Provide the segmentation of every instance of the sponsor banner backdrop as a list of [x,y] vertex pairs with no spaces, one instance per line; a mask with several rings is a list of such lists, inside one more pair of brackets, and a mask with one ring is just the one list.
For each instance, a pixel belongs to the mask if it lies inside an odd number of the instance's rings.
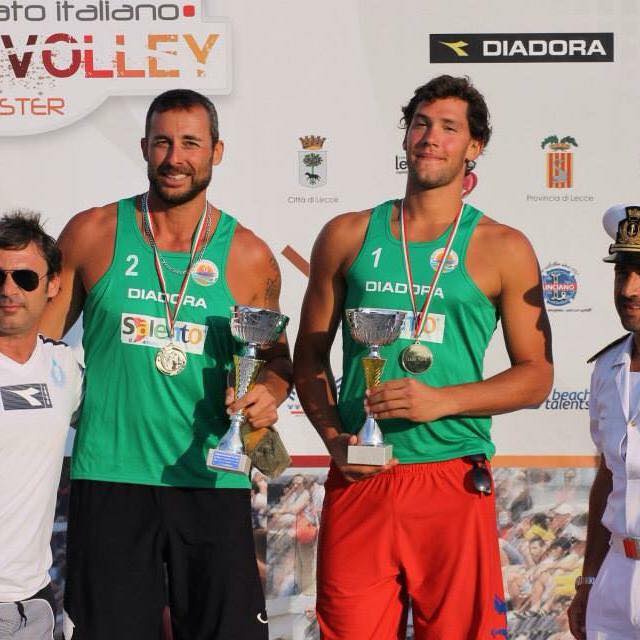
[[[325,223],[339,213],[362,210],[403,194],[407,171],[400,111],[418,85],[439,74],[468,75],[484,95],[491,111],[493,135],[475,170],[478,183],[466,199],[493,218],[525,232],[537,252],[552,329],[556,372],[552,392],[541,406],[494,418],[493,434],[500,456],[527,456],[556,462],[573,457],[593,463],[588,421],[590,355],[623,333],[612,303],[613,266],[601,262],[611,241],[601,228],[602,213],[615,202],[640,203],[640,129],[637,118],[640,87],[631,81],[640,63],[638,8],[634,3],[572,2],[460,2],[454,8],[445,0],[377,2],[362,0],[328,0],[312,8],[298,1],[192,0],[125,2],[119,0],[0,0],[0,202],[2,211],[20,207],[43,212],[50,232],[57,235],[74,213],[146,190],[147,178],[140,147],[147,107],[153,96],[167,89],[186,86],[210,95],[218,108],[225,158],[214,168],[209,201],[235,216],[270,244],[283,272],[282,310],[292,317],[287,334],[294,343],[313,242]],[[292,564],[305,575],[310,566],[310,542],[293,538],[291,526],[262,519],[263,551],[270,567],[279,544],[288,567],[266,579],[272,598],[271,615],[296,615],[296,632],[282,630],[281,637],[314,638],[310,580],[303,578],[290,590]],[[306,418],[295,391],[280,409],[279,429],[292,455],[324,460],[325,448]],[[135,348],[153,347],[168,331],[162,317],[122,317],[121,336]],[[523,614],[531,601],[527,562],[515,562],[515,552],[508,564],[523,565],[505,573],[523,637],[530,622]],[[202,260],[191,279],[204,289],[192,301],[221,285],[222,266]],[[499,327],[485,359],[486,377],[510,366]],[[206,327],[177,323],[176,331],[194,354],[201,348]],[[582,514],[589,478],[579,470],[579,492],[566,498],[576,517]],[[536,496],[518,517],[527,518],[532,510],[550,513],[555,494]],[[446,343],[446,317],[434,317],[426,340]],[[331,357],[338,385],[341,377],[340,332]],[[268,495],[269,505],[281,502],[291,475]],[[1,402],[29,402],[33,397],[18,388]],[[130,293],[140,298],[158,294],[156,281]],[[565,582],[559,581],[553,608],[566,606]],[[305,490],[318,496],[323,476],[318,470],[318,483],[305,476]],[[79,326],[67,336],[81,354]],[[559,487],[566,477],[565,470],[548,472]],[[532,553],[516,535],[518,552]],[[539,486],[543,471],[526,482]],[[509,517],[516,523],[511,502]]]
[[[279,259],[283,278],[282,309],[291,316],[289,339],[294,341],[312,244],[325,222],[341,212],[364,209],[403,192],[407,169],[399,111],[417,85],[440,73],[468,74],[488,100],[494,134],[475,171],[479,183],[467,199],[495,219],[523,230],[535,247],[542,270],[544,294],[553,329],[557,401],[494,419],[494,435],[501,455],[592,455],[587,423],[589,368],[584,361],[621,331],[611,300],[612,268],[600,261],[610,243],[600,224],[601,214],[612,202],[634,201],[640,172],[639,135],[634,109],[640,90],[627,81],[640,60],[631,5],[620,4],[606,11],[594,0],[570,9],[545,0],[534,7],[519,2],[508,8],[494,0],[480,10],[471,3],[456,17],[445,1],[382,3],[332,0],[315,9],[312,24],[302,7],[292,0],[259,4],[226,0],[183,0],[130,3],[114,0],[58,0],[54,2],[0,3],[0,135],[4,152],[0,157],[2,209],[21,207],[43,211],[54,234],[79,210],[145,190],[146,172],[139,145],[151,96],[171,87],[190,87],[211,95],[217,105],[226,156],[214,172],[208,198],[266,239]],[[294,395],[281,408],[280,429],[293,455],[321,455],[325,451]],[[122,334],[132,345],[151,344],[163,337],[166,327],[152,318],[123,319]],[[486,357],[485,372],[489,376],[509,365],[499,330]],[[211,288],[221,285],[218,266],[203,260],[193,274],[193,282]],[[446,342],[446,318],[434,317],[426,341]],[[331,358],[338,378],[341,372],[339,338]],[[159,287],[152,281],[135,295],[153,296]],[[192,349],[198,351],[197,326],[189,333]],[[79,345],[81,334],[76,327],[68,338]]]

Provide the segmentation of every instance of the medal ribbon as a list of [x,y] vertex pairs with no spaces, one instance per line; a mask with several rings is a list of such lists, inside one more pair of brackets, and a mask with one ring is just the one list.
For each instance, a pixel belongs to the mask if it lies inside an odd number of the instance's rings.
[[409,285],[409,290],[410,298],[414,315],[414,340],[418,342],[427,320],[429,307],[438,282],[445,265],[460,223],[464,206],[462,205],[455,219],[442,255],[432,280],[426,297],[420,313],[417,310],[414,291],[414,282],[412,276],[406,232],[404,213],[404,199],[402,199],[400,206],[400,228],[405,268]]
[[173,313],[171,311],[169,295],[167,293],[166,282],[164,276],[157,246],[155,239],[152,222],[148,206],[148,192],[143,195],[142,202],[142,210],[152,242],[152,246],[154,253],[154,262],[157,275],[161,290],[164,295],[165,310],[167,322],[167,326],[170,344],[173,340],[175,323],[186,292],[191,271],[193,261],[198,245],[201,240],[209,205],[205,202],[205,207],[198,223],[197,229],[192,242],[188,267],[183,278],[181,286],[179,291]]

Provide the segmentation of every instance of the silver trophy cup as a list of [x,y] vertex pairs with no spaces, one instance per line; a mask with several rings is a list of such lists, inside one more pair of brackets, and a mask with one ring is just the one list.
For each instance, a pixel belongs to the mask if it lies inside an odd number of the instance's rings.
[[[367,390],[379,384],[386,361],[380,354],[379,350],[381,346],[390,344],[398,338],[406,313],[402,311],[369,308],[346,309],[346,317],[351,334],[355,342],[365,345],[369,348],[369,354],[361,359]],[[347,460],[349,464],[358,464],[382,466],[392,459],[392,446],[384,444],[383,435],[377,422],[371,415],[367,415],[364,424],[358,433],[358,444],[349,446]]]
[[[251,390],[265,361],[257,358],[257,348],[276,342],[288,323],[289,318],[281,313],[266,309],[237,305],[233,309],[230,324],[232,336],[242,344],[241,355],[234,355],[235,377],[235,398],[241,398]],[[208,468],[248,474],[251,466],[251,460],[244,452],[241,431],[245,418],[242,410],[231,414],[231,425],[219,442],[217,448],[208,450],[207,463]]]

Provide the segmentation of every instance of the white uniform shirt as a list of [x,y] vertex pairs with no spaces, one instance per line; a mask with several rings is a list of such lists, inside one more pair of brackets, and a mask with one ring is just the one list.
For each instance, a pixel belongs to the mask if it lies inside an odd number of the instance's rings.
[[30,597],[48,584],[52,557],[50,545],[57,493],[67,433],[73,415],[81,403],[82,372],[70,348],[63,344],[39,336],[30,359],[22,365],[0,353],[0,602],[15,601]]
[[598,358],[591,379],[591,387],[589,408],[592,439],[600,452],[604,454],[607,466],[613,476],[613,485],[602,520],[603,525],[613,533],[622,536],[640,537],[640,406],[630,401],[630,365],[633,336],[629,335],[626,339],[607,350]]

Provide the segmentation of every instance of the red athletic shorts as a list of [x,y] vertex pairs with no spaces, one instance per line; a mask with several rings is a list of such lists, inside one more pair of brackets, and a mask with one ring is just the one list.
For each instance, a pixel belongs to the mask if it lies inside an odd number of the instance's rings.
[[319,542],[317,612],[322,638],[326,640],[404,640],[408,606],[412,608],[416,640],[466,640],[506,638],[506,609],[503,595],[495,513],[494,497],[481,494],[474,488],[470,475],[471,463],[463,458],[443,462],[401,465],[367,480],[348,485],[338,470],[332,467],[327,480]]

